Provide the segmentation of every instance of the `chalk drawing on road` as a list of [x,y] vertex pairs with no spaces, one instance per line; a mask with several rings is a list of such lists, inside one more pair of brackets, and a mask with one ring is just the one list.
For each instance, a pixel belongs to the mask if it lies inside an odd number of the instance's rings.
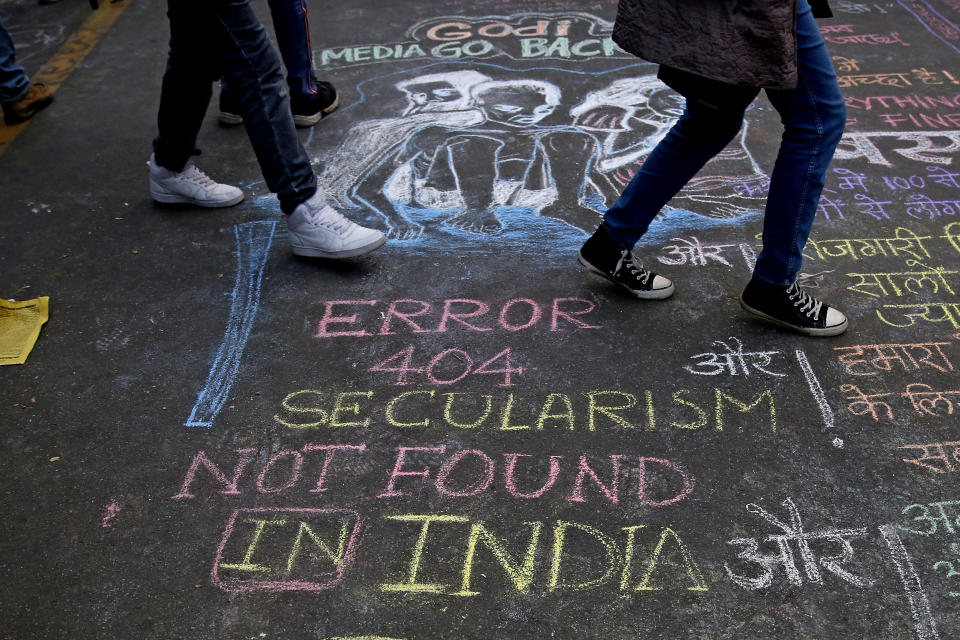
[[895,525],[884,525],[878,528],[890,551],[890,556],[900,575],[909,602],[918,640],[939,640],[939,636],[927,596],[923,590],[921,583],[908,553]]
[[240,361],[258,310],[263,273],[276,225],[276,221],[258,221],[236,225],[233,230],[237,243],[237,271],[234,289],[231,294],[231,306],[224,336],[208,375],[206,383],[199,393],[195,404],[185,424],[189,427],[210,427],[226,400],[240,366]]
[[[561,252],[582,242],[586,233],[591,233],[642,161],[670,129],[682,110],[682,99],[655,78],[653,64],[637,63],[607,71],[589,72],[551,67],[516,69],[492,64],[444,62],[367,79],[356,87],[362,98],[353,105],[355,123],[328,154],[319,181],[336,205],[352,217],[378,219],[390,238],[408,249],[433,244],[438,236],[497,248],[524,247],[524,239],[551,237],[551,245]],[[760,217],[768,179],[745,145],[746,124],[740,134],[664,211],[659,223],[704,228],[743,224],[747,218]]]

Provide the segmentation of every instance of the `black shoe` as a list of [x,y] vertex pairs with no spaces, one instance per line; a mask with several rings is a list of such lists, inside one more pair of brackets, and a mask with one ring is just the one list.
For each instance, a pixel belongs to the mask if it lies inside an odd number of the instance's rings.
[[843,313],[815,298],[805,291],[795,282],[787,287],[764,284],[752,279],[742,293],[740,299],[741,307],[750,314],[778,326],[810,336],[819,337],[835,336],[844,332],[849,324]]
[[670,280],[644,268],[639,263],[634,261],[630,251],[622,248],[612,237],[603,223],[588,240],[579,251],[578,261],[593,272],[606,278],[629,291],[635,296],[642,299],[662,299],[670,297],[674,291],[674,285]]
[[243,123],[243,119],[240,113],[239,105],[231,93],[221,90],[219,98],[219,108],[218,121],[221,126],[228,127],[239,125]]
[[318,84],[318,91],[316,95],[308,96],[291,96],[291,108],[296,126],[301,127],[309,127],[314,125],[327,115],[336,110],[339,105],[338,93],[332,84],[321,80]]

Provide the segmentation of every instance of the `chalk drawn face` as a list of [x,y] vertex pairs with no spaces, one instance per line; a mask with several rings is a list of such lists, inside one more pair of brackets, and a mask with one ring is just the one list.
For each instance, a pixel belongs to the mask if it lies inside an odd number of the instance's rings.
[[519,126],[526,126],[538,123],[553,113],[559,103],[559,91],[546,84],[501,83],[491,82],[478,86],[474,93],[474,102],[477,107],[483,109],[488,119],[494,122]]
[[469,97],[471,87],[490,80],[489,76],[473,71],[455,71],[446,73],[421,75],[401,82],[395,85],[407,98],[407,105],[404,115],[423,113],[456,111],[470,108]]
[[407,85],[403,88],[411,105],[408,110],[413,113],[433,110],[444,111],[461,104],[465,97],[462,92],[448,82],[442,81],[412,83]]

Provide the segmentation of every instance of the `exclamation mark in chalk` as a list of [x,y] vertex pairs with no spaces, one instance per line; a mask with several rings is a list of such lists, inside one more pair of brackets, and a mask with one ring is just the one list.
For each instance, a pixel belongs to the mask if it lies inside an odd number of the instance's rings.
[[[802,350],[796,350],[795,354],[799,364],[803,372],[809,388],[820,411],[823,419],[826,430],[834,429],[835,425],[833,413],[826,399],[825,394],[821,385],[813,370],[807,357]],[[838,448],[843,448],[844,442],[841,438],[835,437],[831,444]]]

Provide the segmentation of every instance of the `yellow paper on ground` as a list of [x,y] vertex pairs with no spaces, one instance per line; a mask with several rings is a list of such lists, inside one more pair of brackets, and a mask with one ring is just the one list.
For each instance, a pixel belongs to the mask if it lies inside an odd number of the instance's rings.
[[17,302],[0,299],[0,365],[21,364],[25,362],[37,339],[42,325],[48,321],[49,297],[45,296],[35,299]]

